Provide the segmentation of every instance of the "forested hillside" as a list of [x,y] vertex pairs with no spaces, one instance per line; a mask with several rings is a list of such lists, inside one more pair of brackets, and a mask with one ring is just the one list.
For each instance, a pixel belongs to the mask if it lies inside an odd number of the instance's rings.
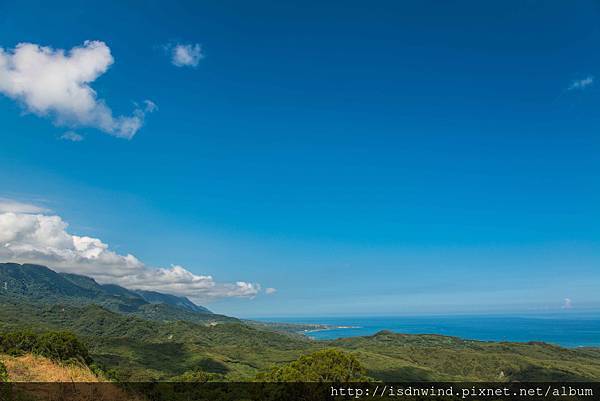
[[289,369],[302,372],[295,364],[283,371],[272,370],[294,362],[303,355],[330,348],[346,351],[363,366],[365,375],[376,380],[399,381],[459,380],[463,381],[554,380],[600,380],[600,349],[566,349],[542,343],[504,343],[473,341],[437,335],[407,335],[382,332],[372,336],[326,341],[315,341],[304,337],[270,329],[268,325],[247,324],[239,320],[208,313],[202,308],[197,309],[178,297],[139,293],[115,286],[102,286],[87,277],[59,274],[41,266],[0,264],[0,283],[7,282],[7,288],[0,287],[0,334],[23,330],[41,334],[48,331],[66,331],[74,333],[89,352],[90,364],[94,364],[109,378],[129,381],[166,380],[200,377],[207,380],[254,380],[261,377],[297,377],[298,373],[289,376]]

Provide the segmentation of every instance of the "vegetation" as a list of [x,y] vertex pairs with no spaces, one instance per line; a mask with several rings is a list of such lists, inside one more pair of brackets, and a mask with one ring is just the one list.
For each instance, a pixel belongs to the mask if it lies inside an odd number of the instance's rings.
[[198,383],[215,382],[219,382],[224,381],[223,375],[216,373],[209,373],[199,369],[188,371],[180,375],[172,377],[169,381],[176,382],[194,382]]
[[302,356],[294,362],[271,368],[268,372],[260,373],[256,376],[256,381],[265,382],[363,382],[373,380],[366,375],[366,370],[357,359],[355,356],[349,353],[334,349],[325,349]]
[[152,294],[149,302],[136,293],[118,286],[100,286],[94,281],[83,276],[61,275],[43,267],[0,264],[0,281],[11,280],[7,290],[0,289],[0,353],[15,355],[33,353],[60,361],[75,360],[95,363],[107,378],[125,381],[248,381],[252,380],[287,381],[363,380],[368,377],[389,381],[430,381],[589,380],[600,380],[600,348],[566,349],[542,343],[506,343],[473,341],[437,335],[404,335],[384,331],[368,337],[358,337],[329,341],[313,341],[303,336],[290,333],[291,328],[247,323],[197,310],[181,298]]
[[25,354],[17,356],[5,355],[0,354],[0,359],[5,367],[5,381],[16,382],[54,382],[58,381],[67,382],[92,382],[105,381],[104,377],[94,372],[84,364],[78,363],[62,363],[37,355],[29,354]]
[[282,361],[291,361],[307,350],[313,343],[305,338],[293,338],[285,334],[255,329],[239,323],[227,323],[210,326],[188,322],[156,322],[115,313],[98,306],[72,307],[48,306],[40,307],[19,302],[0,304],[0,330],[4,325],[4,331],[26,328],[31,331],[42,330],[71,330],[86,344],[95,362],[111,373],[116,379],[133,381],[148,380],[166,380],[197,368],[207,372],[223,374],[228,380],[241,380],[253,377],[257,371]]
[[14,331],[12,332],[0,333],[0,352],[11,355],[21,355],[27,353],[31,353],[43,356],[56,361],[70,362],[74,361],[86,363],[90,363],[91,359],[88,350],[82,342],[71,333],[67,332],[47,332],[38,334],[28,331]]
[[408,335],[383,331],[371,336],[342,339],[330,342],[331,345],[356,352],[359,359],[367,368],[369,375],[381,380],[422,381],[542,381],[546,380],[583,381],[595,381],[600,379],[600,361],[598,349],[568,349],[539,342],[531,343],[517,343],[476,341],[438,335]]
[[8,371],[6,366],[1,360],[0,362],[0,383],[9,381]]
[[317,330],[325,330],[334,328],[334,326],[322,324],[312,324],[294,323],[272,322],[268,322],[248,320],[243,320],[243,324],[244,323],[250,326],[258,329],[262,329],[270,331],[276,331],[286,333],[297,336],[303,336],[302,332],[307,332]]
[[8,263],[0,263],[0,283],[3,287],[0,291],[0,299],[7,299],[29,303],[52,305],[76,306],[97,305],[117,313],[141,317],[148,320],[163,321],[174,321],[183,320],[208,324],[215,322],[236,321],[238,319],[211,313],[208,309],[196,305],[187,298],[150,291],[135,291],[111,284],[101,285],[91,278],[74,274],[58,273],[46,267],[37,265]]

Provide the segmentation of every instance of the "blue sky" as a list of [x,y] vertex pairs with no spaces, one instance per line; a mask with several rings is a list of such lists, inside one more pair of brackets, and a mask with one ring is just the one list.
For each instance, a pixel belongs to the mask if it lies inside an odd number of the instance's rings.
[[[195,274],[211,275],[220,282],[246,281],[277,289],[277,293],[249,298],[223,297],[208,304],[215,311],[241,316],[560,311],[568,297],[572,309],[600,308],[600,207],[600,92],[592,77],[600,75],[600,10],[594,1],[564,2],[357,2],[148,2],[56,3],[0,2],[0,47],[9,50],[22,41],[67,50],[93,39],[108,45],[115,62],[90,85],[116,115],[128,115],[147,98],[158,106],[131,139],[119,138],[86,124],[63,124],[54,116],[31,113],[21,100],[0,94],[0,197],[41,205],[68,222],[71,233],[99,238],[120,254],[130,253],[151,266],[181,265]],[[174,66],[171,57],[176,44],[200,44],[203,56],[196,66]],[[77,142],[59,139],[68,130],[84,138]]]

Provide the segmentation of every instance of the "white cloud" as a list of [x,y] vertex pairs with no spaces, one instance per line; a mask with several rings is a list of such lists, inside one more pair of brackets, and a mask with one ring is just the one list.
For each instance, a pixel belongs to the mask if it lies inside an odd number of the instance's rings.
[[145,115],[156,108],[153,103],[146,103],[144,107],[137,107],[131,116],[115,116],[104,100],[98,98],[97,94],[90,84],[107,71],[114,61],[109,48],[103,41],[87,41],[81,46],[75,47],[68,51],[27,43],[18,44],[14,49],[6,50],[0,47],[0,93],[21,103],[27,111],[40,116],[50,116],[57,125],[70,126],[84,126],[96,128],[114,136],[131,139],[143,125]]
[[151,268],[131,254],[122,255],[110,250],[108,245],[96,238],[73,235],[67,231],[68,225],[59,216],[41,214],[41,210],[30,208],[23,204],[4,202],[0,206],[0,260],[17,262],[42,264],[58,271],[82,274],[92,277],[101,283],[115,283],[129,288],[152,290],[186,296],[199,302],[225,297],[253,297],[260,292],[260,285],[241,281],[233,283],[217,283],[210,275],[196,275],[178,265],[167,268]]
[[153,112],[158,110],[158,106],[153,102],[149,100],[145,100],[143,103],[144,103],[144,110],[149,113]]
[[590,75],[585,78],[573,81],[569,87],[568,86],[568,90],[581,90],[593,84],[595,78],[594,77]]
[[204,58],[200,44],[176,44],[178,45],[166,47],[171,51],[171,60],[172,64],[178,67],[197,67],[201,59]]
[[79,134],[73,131],[68,131],[61,135],[60,139],[66,140],[74,142],[79,142],[83,140],[85,138]]
[[274,288],[270,287],[265,289],[265,293],[268,295],[271,295],[277,292],[278,291]]
[[49,211],[48,209],[35,205],[27,203],[17,201],[5,198],[0,198],[0,213],[15,213],[34,214],[45,213]]
[[562,306],[562,309],[572,309],[573,305],[572,300],[570,298],[566,298],[565,297],[564,302]]

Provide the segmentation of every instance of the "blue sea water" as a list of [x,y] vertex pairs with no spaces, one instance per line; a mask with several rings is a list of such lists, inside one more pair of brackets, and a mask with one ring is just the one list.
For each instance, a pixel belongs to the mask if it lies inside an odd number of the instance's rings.
[[590,346],[600,347],[600,313],[595,315],[567,316],[556,315],[534,316],[430,316],[408,317],[333,317],[311,318],[282,318],[260,319],[266,321],[296,323],[313,323],[329,325],[335,327],[327,330],[305,332],[305,334],[317,340],[325,340],[346,337],[371,335],[382,330],[388,330],[399,333],[416,334],[437,334],[486,341],[502,341],[519,342],[540,341],[567,347],[575,347]]

